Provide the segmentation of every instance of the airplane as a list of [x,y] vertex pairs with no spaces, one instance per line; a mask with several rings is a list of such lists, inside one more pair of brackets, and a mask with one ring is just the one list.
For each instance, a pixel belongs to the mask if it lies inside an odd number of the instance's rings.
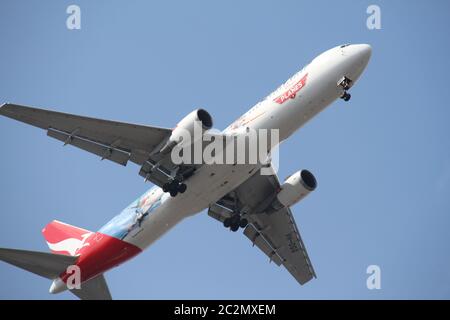
[[[0,107],[1,115],[44,129],[48,136],[124,166],[130,161],[140,166],[139,174],[155,185],[96,232],[73,226],[55,220],[45,226],[42,233],[52,253],[0,248],[0,260],[52,280],[49,292],[53,294],[68,290],[81,299],[112,299],[104,276],[105,272],[136,256],[184,219],[206,209],[209,215],[234,232],[243,229],[243,234],[273,262],[279,266],[283,265],[301,286],[317,276],[316,275],[290,208],[317,188],[316,177],[307,169],[299,170],[281,183],[270,161],[239,164],[175,164],[169,151],[182,142],[178,138],[182,130],[191,132],[194,121],[201,123],[205,133],[213,127],[213,119],[205,109],[195,109],[172,129],[98,119],[7,103]],[[220,133],[227,136],[237,136],[250,129],[278,129],[280,142],[284,141],[311,119],[337,99],[350,100],[349,90],[361,76],[371,57],[371,46],[367,44],[344,44],[328,50],[318,56],[272,93]],[[79,288],[68,284],[74,279],[71,266],[79,267]],[[260,174],[263,168],[271,169],[272,174]]]

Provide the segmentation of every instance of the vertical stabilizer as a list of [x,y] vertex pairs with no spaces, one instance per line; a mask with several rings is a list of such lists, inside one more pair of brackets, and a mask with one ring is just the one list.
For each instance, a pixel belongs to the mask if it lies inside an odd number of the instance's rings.
[[77,254],[78,250],[85,246],[85,241],[92,233],[91,231],[80,228],[58,221],[54,220],[47,225],[42,231],[43,234],[50,249],[53,253],[63,254],[73,256]]

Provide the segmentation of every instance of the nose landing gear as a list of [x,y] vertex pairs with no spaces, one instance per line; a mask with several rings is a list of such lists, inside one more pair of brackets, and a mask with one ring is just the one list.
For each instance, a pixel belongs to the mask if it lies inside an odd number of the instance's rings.
[[339,80],[337,84],[344,89],[344,91],[340,98],[344,100],[345,101],[349,101],[351,97],[351,95],[347,92],[351,87],[353,85],[353,81],[345,76],[340,80]]
[[345,101],[349,101],[351,97],[351,93],[350,95],[347,91],[344,91],[344,92],[340,98],[344,100]]

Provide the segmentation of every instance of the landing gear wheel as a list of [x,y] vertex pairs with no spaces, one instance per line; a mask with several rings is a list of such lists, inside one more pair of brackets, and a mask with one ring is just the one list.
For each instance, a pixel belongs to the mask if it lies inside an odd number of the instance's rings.
[[230,226],[230,230],[234,232],[236,232],[239,228],[239,224],[233,224]]
[[187,188],[186,184],[182,183],[178,186],[178,189],[179,193],[183,193],[185,192]]
[[232,225],[234,224],[239,225],[240,218],[239,214],[234,214],[230,219]]
[[223,224],[225,228],[229,228],[231,224],[231,220],[230,218],[226,218],[223,223]]
[[345,101],[349,101],[351,97],[351,93],[350,95],[348,92],[344,92],[342,96],[341,95],[341,99],[343,99]]
[[240,220],[239,225],[241,228],[245,228],[248,224],[248,220],[244,218]]
[[165,192],[169,192],[172,197],[174,197],[179,193],[183,193],[185,192],[187,188],[186,184],[182,183],[181,183],[179,179],[174,179],[173,181],[166,183],[162,186],[163,191]]

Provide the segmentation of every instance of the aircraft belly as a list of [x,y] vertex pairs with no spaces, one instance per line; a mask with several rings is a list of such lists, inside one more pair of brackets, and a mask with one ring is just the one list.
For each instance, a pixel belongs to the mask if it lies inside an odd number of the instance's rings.
[[217,201],[233,190],[256,172],[259,166],[255,165],[213,165],[202,166],[186,183],[188,188],[186,192],[175,197],[167,198],[142,224],[140,228],[132,233],[128,234],[124,240],[139,247],[139,248],[144,249],[156,241],[168,231],[185,218],[197,213],[209,207],[209,205]]

